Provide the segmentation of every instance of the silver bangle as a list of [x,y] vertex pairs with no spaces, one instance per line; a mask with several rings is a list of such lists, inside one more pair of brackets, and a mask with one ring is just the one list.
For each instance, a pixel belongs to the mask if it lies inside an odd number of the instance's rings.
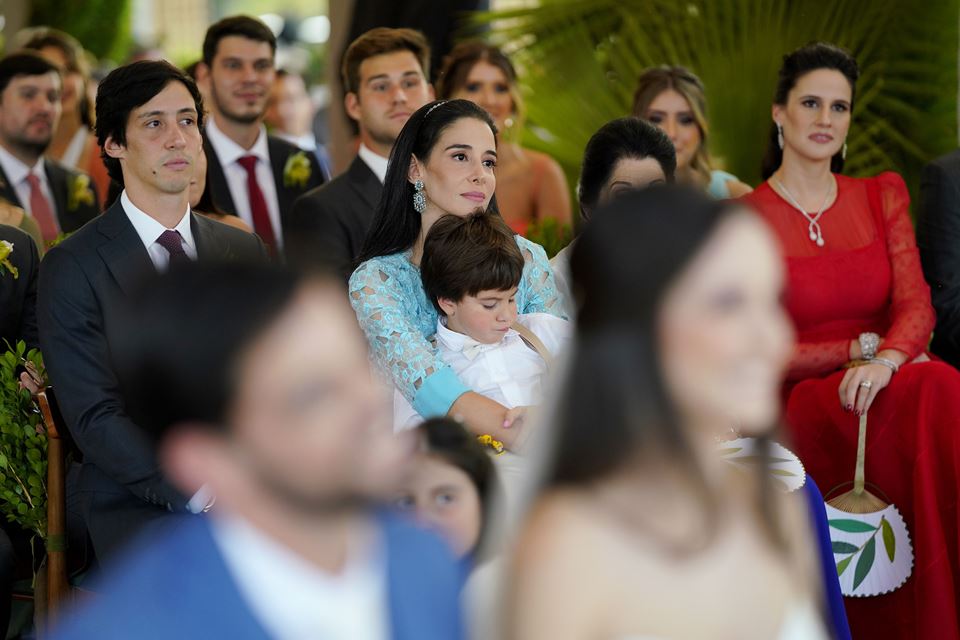
[[880,357],[875,357],[868,362],[871,364],[880,364],[889,368],[894,372],[892,373],[897,373],[900,367],[893,361],[886,358]]

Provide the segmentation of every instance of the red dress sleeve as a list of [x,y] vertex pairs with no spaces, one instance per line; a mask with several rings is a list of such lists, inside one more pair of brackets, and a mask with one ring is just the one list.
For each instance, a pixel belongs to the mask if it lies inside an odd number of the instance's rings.
[[835,340],[831,341],[807,342],[798,341],[795,345],[793,353],[790,361],[786,378],[789,381],[796,381],[824,375],[840,369],[843,365],[850,361],[850,340]]
[[890,327],[879,349],[895,349],[907,355],[909,361],[921,354],[927,347],[937,318],[931,303],[930,289],[923,276],[913,225],[909,215],[909,194],[902,178],[895,173],[889,172],[877,176],[876,181],[882,208],[888,252],[893,276],[890,313]]

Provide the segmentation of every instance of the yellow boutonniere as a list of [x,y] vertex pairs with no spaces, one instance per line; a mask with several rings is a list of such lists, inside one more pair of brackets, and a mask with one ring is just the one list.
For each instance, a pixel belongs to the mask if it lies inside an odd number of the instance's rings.
[[4,273],[4,271],[9,271],[15,280],[19,275],[17,268],[13,266],[8,257],[13,253],[14,244],[8,241],[0,241],[0,274]]
[[504,446],[502,442],[495,439],[491,436],[487,434],[483,434],[485,435],[477,436],[477,440],[482,446],[491,448],[495,456],[504,453]]
[[309,159],[304,151],[299,151],[289,157],[285,165],[283,173],[284,186],[289,187],[297,187],[301,188],[305,187],[311,176],[312,168]]
[[67,206],[67,211],[75,211],[82,204],[93,206],[95,202],[95,197],[90,185],[90,177],[84,174],[80,174],[73,177],[70,183],[68,191]]

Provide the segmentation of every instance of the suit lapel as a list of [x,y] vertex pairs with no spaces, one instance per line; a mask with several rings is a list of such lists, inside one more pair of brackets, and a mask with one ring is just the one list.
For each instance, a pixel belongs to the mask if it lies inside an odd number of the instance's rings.
[[378,205],[383,190],[383,186],[377,177],[364,161],[358,155],[350,165],[347,175],[350,185],[363,201],[369,206],[371,211],[375,211]]
[[204,137],[204,149],[206,154],[208,166],[207,171],[207,189],[211,189],[214,202],[221,212],[232,215],[237,215],[235,205],[221,163],[207,137]]
[[20,200],[13,185],[11,184],[1,166],[0,168],[0,195],[11,203],[20,208],[24,208],[23,204]]
[[139,236],[127,217],[119,199],[97,220],[98,230],[107,240],[98,247],[98,252],[121,289],[127,296],[131,295],[144,276],[155,272],[155,268]]
[[282,212],[289,211],[292,207],[293,201],[300,192],[293,193],[285,186],[283,177],[285,165],[288,158],[287,149],[281,142],[271,136],[268,136],[268,152],[276,190],[279,209],[282,218]]
[[198,260],[202,261],[214,259],[229,259],[231,252],[230,244],[220,235],[215,232],[215,224],[201,215],[191,212],[191,227],[197,247]]
[[65,170],[44,159],[44,168],[50,187],[53,196],[55,209],[58,221],[62,230],[67,228],[66,220],[67,216],[66,204],[67,184],[67,174]]

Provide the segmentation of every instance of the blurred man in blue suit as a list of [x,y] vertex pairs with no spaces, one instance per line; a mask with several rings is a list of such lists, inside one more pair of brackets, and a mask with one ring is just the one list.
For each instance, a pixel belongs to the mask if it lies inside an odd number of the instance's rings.
[[272,638],[456,640],[462,636],[458,603],[461,575],[451,555],[437,539],[372,507],[390,494],[413,452],[413,443],[392,435],[388,399],[371,375],[363,338],[339,283],[327,278],[306,279],[264,266],[177,264],[133,298],[112,342],[121,383],[140,424],[157,440],[161,463],[172,482],[187,496],[206,491],[214,505],[207,515],[186,516],[134,543],[104,576],[88,606],[70,614],[53,637],[63,639]]

